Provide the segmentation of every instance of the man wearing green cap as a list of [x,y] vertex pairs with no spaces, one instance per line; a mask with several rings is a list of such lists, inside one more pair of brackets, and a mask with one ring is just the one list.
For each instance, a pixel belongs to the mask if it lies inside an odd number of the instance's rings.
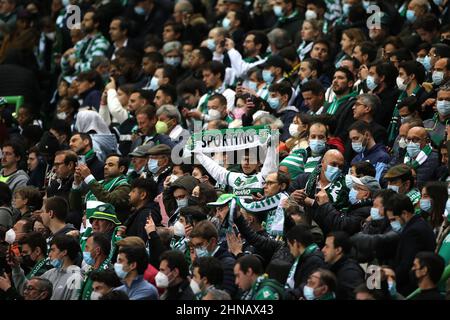
[[[82,197],[82,181],[86,184],[88,190],[84,199],[84,204],[88,201],[100,201],[112,204],[117,211],[120,220],[124,221],[129,208],[129,198],[130,186],[125,175],[128,165],[126,159],[116,154],[111,154],[105,159],[104,175],[106,180],[97,181],[87,166],[83,164],[79,164],[76,168],[74,183],[71,191],[69,197],[71,208],[77,209],[81,211],[83,202]],[[87,215],[88,220],[91,215]]]
[[400,164],[389,169],[384,176],[384,179],[388,182],[387,188],[392,190],[397,193],[401,194],[405,194],[410,199],[412,203],[415,208],[416,213],[420,212],[419,204],[421,196],[420,192],[415,186],[414,179],[411,168],[405,164]]
[[107,258],[111,259],[114,254],[115,248],[115,243],[123,238],[117,235],[118,226],[120,226],[120,222],[117,218],[114,207],[110,204],[97,201],[89,201],[86,205],[86,215],[89,219],[85,230],[81,237],[80,242],[81,249],[84,251],[86,246],[87,239],[94,233],[100,233],[106,235],[111,242],[111,249]]
[[226,233],[232,231],[232,226],[234,225],[230,221],[230,208],[232,204],[232,200],[235,198],[235,194],[223,194],[216,200],[218,201],[208,203],[207,206],[215,208],[216,216],[220,222],[220,228],[218,229],[219,239],[219,244],[226,240]]

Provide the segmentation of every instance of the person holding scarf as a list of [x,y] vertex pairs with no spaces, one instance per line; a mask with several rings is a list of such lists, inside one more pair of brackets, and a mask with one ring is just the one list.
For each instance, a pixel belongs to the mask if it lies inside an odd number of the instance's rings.
[[241,198],[237,198],[237,204],[249,213],[257,214],[263,214],[267,216],[263,225],[267,233],[273,238],[278,240],[285,236],[284,231],[285,215],[282,203],[283,200],[288,198],[287,190],[290,182],[289,177],[286,173],[278,171],[279,172],[270,173],[267,177],[264,183],[264,198],[258,201],[248,202]]
[[[125,159],[117,154],[109,154],[105,161],[104,174],[105,180],[97,181],[89,169],[85,164],[79,164],[76,168],[74,182],[69,197],[70,207],[82,211],[82,190],[81,186],[83,181],[87,186],[88,191],[83,202],[92,201],[100,201],[113,205],[117,212],[123,214],[118,218],[124,222],[125,218],[124,214],[129,211],[129,194],[131,189],[125,174],[127,171],[128,164]],[[85,218],[89,219],[90,215]]]
[[312,213],[312,218],[320,227],[325,235],[333,231],[344,231],[350,235],[352,235],[360,231],[363,221],[369,216],[373,203],[373,197],[375,193],[381,189],[381,188],[378,182],[374,177],[368,176],[364,176],[360,178],[353,176],[349,176],[352,182],[349,197],[350,206],[347,213],[342,213],[335,209],[329,201],[327,193],[323,190],[322,190],[317,194],[316,199],[318,206],[313,208]]
[[345,212],[348,206],[348,197],[349,191],[346,185],[344,176],[342,173],[342,169],[344,165],[344,158],[341,152],[332,148],[326,152],[321,162],[314,170],[311,174],[303,176],[297,180],[298,189],[292,192],[291,196],[299,203],[305,206],[305,210],[311,210],[315,204],[316,195],[322,190],[326,192],[329,199],[337,210],[341,210]]
[[413,127],[408,132],[406,140],[407,144],[406,148],[407,152],[404,157],[403,163],[407,165],[416,172],[416,180],[417,186],[420,190],[428,181],[437,180],[436,170],[439,166],[439,157],[437,152],[432,149],[429,136],[425,128],[421,127]]

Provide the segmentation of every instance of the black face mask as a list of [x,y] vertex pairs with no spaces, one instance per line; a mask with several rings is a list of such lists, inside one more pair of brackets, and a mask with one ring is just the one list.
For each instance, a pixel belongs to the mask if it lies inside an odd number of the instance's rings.
[[22,258],[22,263],[21,263],[24,267],[31,268],[35,265],[35,261],[33,261],[30,254],[26,255],[23,255]]
[[196,206],[200,204],[200,202],[199,197],[189,196],[188,199],[188,206]]

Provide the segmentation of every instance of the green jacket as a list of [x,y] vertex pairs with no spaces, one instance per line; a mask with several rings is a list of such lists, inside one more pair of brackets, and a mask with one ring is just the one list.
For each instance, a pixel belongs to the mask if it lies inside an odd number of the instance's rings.
[[269,279],[266,275],[264,275],[257,278],[255,282],[247,293],[243,295],[242,300],[284,300],[284,289],[282,285],[277,281],[273,279]]
[[86,201],[86,196],[90,197],[90,200],[96,200],[111,204],[115,207],[117,218],[123,222],[129,214],[129,195],[131,188],[124,175],[117,184],[108,190],[105,186],[111,181],[107,180],[98,181],[94,179],[89,182],[87,192],[83,200],[83,193],[82,189],[72,189],[69,196],[70,207],[76,210],[82,211],[84,209],[84,205]]

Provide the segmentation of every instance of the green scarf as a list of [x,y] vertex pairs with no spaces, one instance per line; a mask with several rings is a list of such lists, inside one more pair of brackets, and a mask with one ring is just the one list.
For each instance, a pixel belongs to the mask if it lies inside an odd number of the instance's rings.
[[241,198],[237,197],[237,204],[245,210],[254,214],[263,214],[267,213],[267,217],[265,222],[262,223],[265,229],[273,238],[277,239],[284,235],[284,209],[280,205],[281,201],[287,198],[288,194],[284,192],[281,192],[277,194],[259,201],[255,201],[247,203]]
[[92,267],[85,273],[84,280],[81,293],[81,300],[90,300],[91,298],[91,294],[93,290],[93,282],[91,278],[92,271],[93,272],[99,270],[107,270],[109,267],[110,260],[107,258],[99,267],[99,268],[94,270]]
[[351,97],[355,97],[357,96],[357,92],[352,92],[340,98],[335,97],[332,102],[328,105],[326,114],[334,115],[338,109],[341,104],[346,100]]
[[[341,175],[339,178],[332,182],[330,184],[325,190],[330,200],[333,204],[336,209],[345,212],[348,208],[348,189],[345,182],[345,176]],[[305,188],[306,193],[309,198],[315,199],[317,183],[319,179],[322,167],[319,164],[309,176]]]
[[404,158],[404,163],[414,169],[417,169],[425,162],[432,151],[431,145],[427,144],[419,153],[415,158],[415,159],[410,158],[407,152]]
[[[408,97],[407,91],[402,91],[398,99],[397,100],[390,123],[388,127],[388,145],[390,145],[391,147],[398,135],[399,127],[399,123],[400,117],[398,107],[401,102],[407,97]],[[410,95],[412,96],[416,96],[418,92],[421,88],[422,87],[418,86],[412,91],[414,92]]]
[[299,14],[297,10],[293,10],[295,11],[290,15],[286,17],[284,16],[279,17],[278,20],[278,24],[282,24],[297,17]]
[[[105,180],[98,181],[103,187],[106,190],[110,192],[115,188],[118,186],[128,184],[128,181],[126,176],[124,175],[120,175],[120,176],[113,179],[107,181]],[[85,201],[96,200],[98,200],[97,199],[93,193],[89,190],[86,195],[85,200]]]
[[42,259],[38,262],[35,265],[32,269],[26,276],[26,277],[28,280],[35,276],[42,267],[47,263],[48,259],[47,258],[43,258],[45,259]]
[[287,280],[286,279],[285,289],[294,289],[295,287],[295,275],[297,268],[297,266],[300,260],[303,256],[308,255],[318,249],[318,248],[317,244],[313,243],[308,246],[303,253],[296,258],[292,266],[291,267]]

